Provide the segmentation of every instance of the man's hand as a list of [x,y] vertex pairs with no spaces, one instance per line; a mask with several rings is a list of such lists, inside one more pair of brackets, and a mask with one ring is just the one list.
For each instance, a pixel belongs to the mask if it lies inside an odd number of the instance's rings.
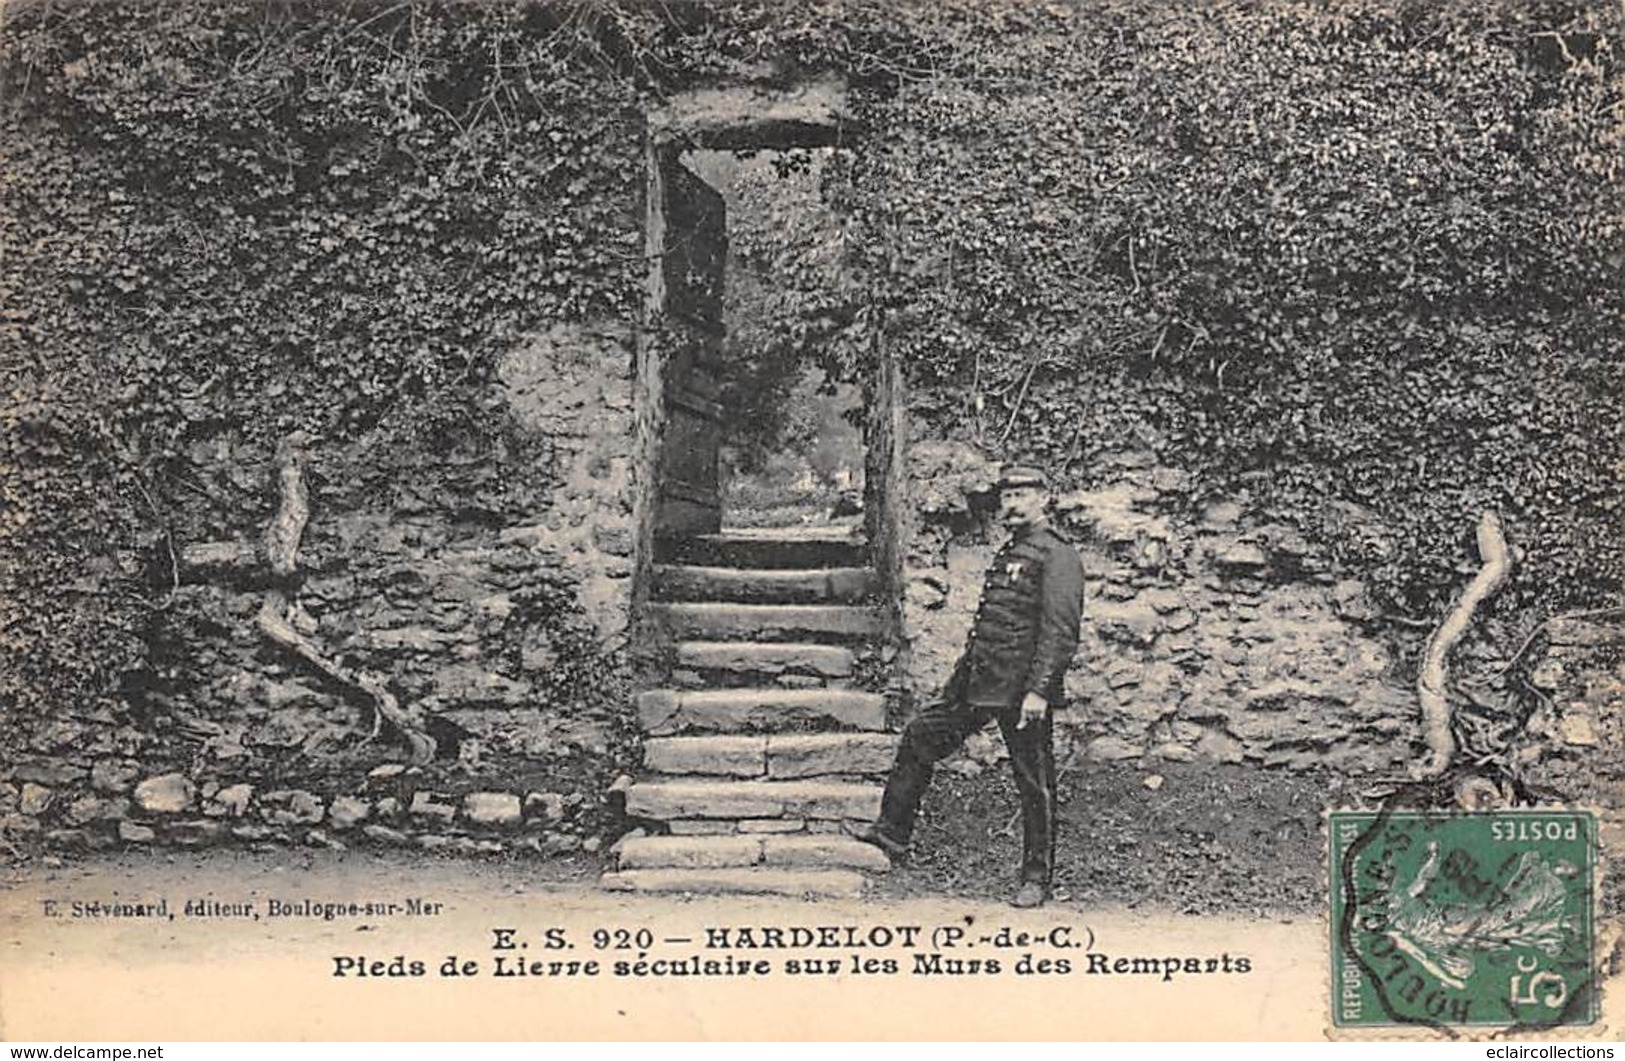
[[1028,692],[1024,697],[1020,707],[1020,715],[1016,729],[1023,729],[1031,722],[1042,721],[1049,707],[1047,701],[1036,693]]

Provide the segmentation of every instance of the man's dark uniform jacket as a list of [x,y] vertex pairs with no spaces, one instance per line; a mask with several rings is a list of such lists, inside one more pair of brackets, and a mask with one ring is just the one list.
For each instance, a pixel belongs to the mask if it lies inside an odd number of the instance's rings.
[[1018,704],[1027,692],[1037,693],[1053,707],[1063,706],[1065,676],[1078,645],[1083,595],[1083,571],[1076,551],[1070,543],[1046,523],[1016,535],[995,555],[988,569],[980,603],[967,648],[946,691],[949,698],[962,698],[974,707],[1003,708]]
[[1083,593],[1083,570],[1072,544],[1045,523],[1018,531],[991,561],[969,642],[940,701],[927,704],[905,728],[875,828],[889,849],[906,848],[934,765],[990,720],[997,720],[1008,749],[1023,809],[1022,880],[1048,883],[1052,874],[1056,801],[1051,712],[1023,724],[1018,707],[1028,692],[1039,694],[1052,709],[1063,706],[1065,676],[1078,643]]

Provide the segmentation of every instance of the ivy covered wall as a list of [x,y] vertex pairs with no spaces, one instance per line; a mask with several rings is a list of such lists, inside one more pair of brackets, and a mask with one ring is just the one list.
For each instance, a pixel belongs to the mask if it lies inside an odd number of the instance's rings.
[[[1382,608],[1402,617],[1426,617],[1454,590],[1479,510],[1494,506],[1507,516],[1528,567],[1503,605],[1512,610],[1597,602],[1618,589],[1625,555],[1621,527],[1621,213],[1622,133],[1617,11],[1601,4],[1207,3],[1000,9],[950,25],[955,46],[870,116],[893,134],[859,155],[856,198],[875,237],[861,243],[890,313],[890,340],[913,375],[913,414],[993,453],[1038,456],[1074,483],[1096,483],[1111,470],[1099,455],[1142,446],[1167,465],[1192,471],[1211,497],[1243,490],[1377,584]],[[1399,536],[1388,548],[1348,533],[1339,512],[1349,505],[1379,512]]]
[[[1617,5],[1581,2],[1089,3],[534,3],[411,3],[338,6],[278,2],[6,5],[0,126],[0,351],[5,377],[0,523],[0,745],[72,769],[29,783],[74,792],[97,759],[153,754],[184,774],[235,724],[221,668],[287,679],[261,645],[221,651],[249,617],[183,583],[180,558],[196,542],[255,539],[276,505],[271,460],[290,430],[312,435],[312,558],[362,582],[454,553],[500,575],[421,591],[458,607],[523,590],[546,599],[489,606],[474,641],[398,658],[355,647],[355,656],[421,697],[454,664],[530,688],[564,718],[597,717],[611,737],[602,754],[566,737],[565,755],[598,763],[572,784],[585,793],[634,754],[617,732],[624,672],[613,614],[632,490],[622,452],[598,452],[574,416],[625,393],[643,292],[643,116],[677,89],[833,74],[849,83],[857,121],[845,160],[825,178],[828,204],[850,220],[850,283],[784,326],[856,377],[881,347],[900,363],[915,442],[1045,462],[1066,494],[1120,487],[1127,452],[1186,484],[1156,502],[1193,527],[1212,504],[1242,502],[1253,524],[1289,529],[1308,563],[1362,588],[1400,679],[1414,663],[1415,627],[1439,614],[1472,565],[1471,528],[1482,509],[1499,509],[1518,553],[1517,576],[1484,616],[1482,654],[1506,660],[1548,615],[1617,605],[1625,561],[1621,523],[1620,100]],[[930,565],[978,536],[970,503],[917,519],[914,563]],[[366,592],[310,617],[340,639],[389,625]],[[315,699],[360,764],[389,753],[354,730],[354,706]],[[416,538],[341,535],[345,519],[420,526]],[[270,774],[320,773],[301,739]],[[578,666],[525,672],[533,664],[556,642]],[[559,429],[529,401],[540,394],[567,405]]]

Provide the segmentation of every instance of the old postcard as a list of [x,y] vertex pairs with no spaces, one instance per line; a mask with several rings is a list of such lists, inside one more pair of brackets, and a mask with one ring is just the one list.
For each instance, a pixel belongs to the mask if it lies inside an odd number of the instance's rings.
[[1625,577],[1621,7],[1613,2],[910,1],[73,2],[0,2],[0,825],[0,1036],[16,1041],[583,1039],[1614,1040],[1621,1030]]

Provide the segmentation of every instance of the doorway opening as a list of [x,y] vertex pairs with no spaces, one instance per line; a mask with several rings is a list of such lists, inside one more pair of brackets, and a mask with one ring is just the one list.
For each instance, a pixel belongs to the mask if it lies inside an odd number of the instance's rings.
[[862,344],[855,322],[860,299],[844,260],[849,226],[837,203],[850,178],[852,158],[845,87],[836,81],[813,81],[792,89],[743,88],[696,91],[649,115],[647,241],[651,265],[646,320],[639,351],[640,464],[648,473],[641,493],[640,541],[658,551],[658,542],[736,531],[820,527],[829,532],[869,530],[874,459],[865,453],[874,409],[873,348]]
[[842,147],[815,147],[740,151],[692,150],[681,153],[678,162],[721,196],[726,237],[721,298],[721,336],[715,381],[722,410],[717,458],[720,529],[825,527],[856,530],[862,523],[865,468],[862,389],[855,352],[847,346],[843,323],[855,299],[843,265],[848,226],[826,197],[827,185],[839,181],[850,160]]
[[884,346],[867,293],[848,261],[847,242],[856,232],[844,208],[860,146],[843,84],[825,79],[787,88],[750,87],[695,90],[650,113],[646,153],[646,244],[649,266],[644,324],[639,333],[634,390],[637,418],[635,600],[641,622],[655,594],[669,599],[669,587],[657,589],[660,565],[742,564],[760,568],[862,567],[875,601],[893,600],[900,570],[902,403],[901,374]]

